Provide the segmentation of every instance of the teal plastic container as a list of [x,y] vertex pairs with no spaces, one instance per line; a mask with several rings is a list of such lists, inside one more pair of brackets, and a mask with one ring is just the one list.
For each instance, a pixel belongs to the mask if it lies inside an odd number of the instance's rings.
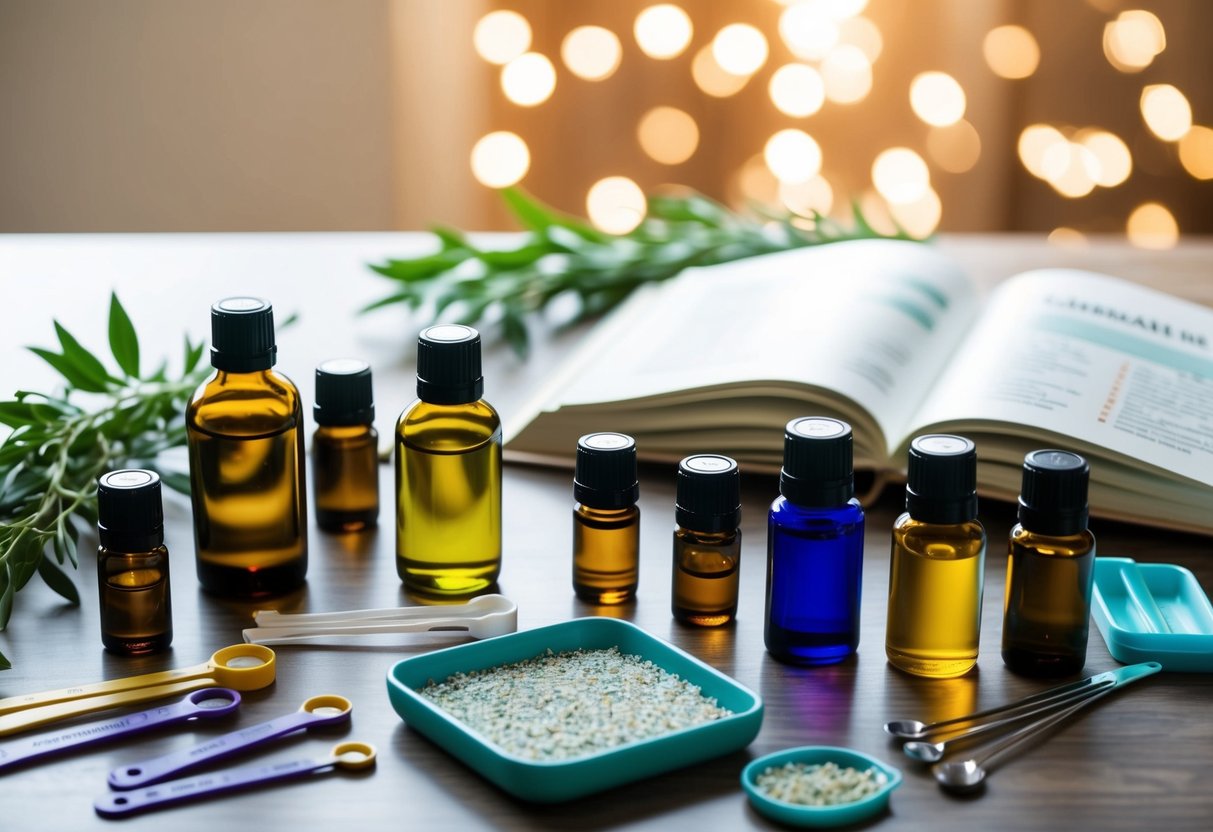
[[[751,762],[742,772],[741,782],[755,810],[769,819],[789,825],[821,828],[854,824],[872,817],[886,810],[892,791],[902,784],[902,775],[898,769],[864,753],[846,748],[826,746],[803,746],[766,755]],[[758,776],[768,768],[782,766],[788,763],[821,764],[831,761],[843,768],[854,768],[861,771],[875,768],[885,774],[887,781],[880,790],[859,801],[833,806],[810,806],[790,803],[775,799],[762,792],[756,785]]]
[[[453,647],[397,662],[386,676],[390,703],[405,722],[501,789],[524,800],[546,803],[564,801],[653,776],[744,748],[755,738],[761,726],[764,704],[759,696],[703,662],[626,621],[601,617],[588,617]],[[537,762],[509,754],[417,693],[432,680],[439,683],[456,673],[482,670],[534,658],[550,650],[555,652],[616,648],[622,653],[638,656],[696,686],[734,714],[705,724],[567,760]]]
[[1137,564],[1132,558],[1096,558],[1092,611],[1098,627],[1113,657],[1122,663],[1159,662],[1165,671],[1213,672],[1213,605],[1190,570],[1173,564]]

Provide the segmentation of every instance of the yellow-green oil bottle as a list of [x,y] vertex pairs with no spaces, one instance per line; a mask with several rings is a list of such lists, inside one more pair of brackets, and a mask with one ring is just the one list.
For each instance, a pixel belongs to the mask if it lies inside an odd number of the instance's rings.
[[272,306],[259,298],[233,297],[213,305],[211,362],[217,371],[198,388],[186,411],[198,578],[205,591],[225,596],[244,597],[280,593],[299,587],[305,580],[307,565],[307,520],[302,406],[298,391],[291,381],[272,369],[277,359]]
[[632,437],[620,433],[602,432],[581,436],[577,446],[574,479],[573,544],[573,586],[577,597],[589,603],[607,605],[623,603],[633,598],[638,584],[640,511],[636,505],[639,492],[636,445]]
[[969,672],[978,658],[986,542],[985,530],[977,520],[975,444],[967,438],[937,433],[916,437],[910,445],[905,512],[897,520],[893,528],[885,655],[893,666],[908,673],[931,678],[952,678]]
[[470,595],[493,586],[501,568],[501,424],[497,413],[483,398],[480,333],[470,327],[452,324],[429,327],[419,335],[417,367],[417,399],[402,412],[396,427],[397,545],[397,571],[407,588],[420,594],[444,597]]

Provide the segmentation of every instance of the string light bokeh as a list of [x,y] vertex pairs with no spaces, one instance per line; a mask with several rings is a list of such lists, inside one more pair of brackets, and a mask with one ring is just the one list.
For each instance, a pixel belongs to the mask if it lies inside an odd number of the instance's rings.
[[[1174,246],[1182,230],[1165,183],[1201,183],[1213,179],[1213,113],[1200,111],[1167,69],[1168,33],[1160,3],[1092,0],[1062,4],[1091,35],[1062,53],[1050,26],[1032,26],[1014,3],[988,5],[953,23],[975,35],[950,59],[905,58],[905,4],[888,0],[752,0],[745,2],[563,4],[556,0],[499,2],[477,22],[469,40],[476,56],[500,75],[499,125],[477,140],[470,156],[470,173],[486,188],[558,182],[559,195],[531,186],[540,198],[569,206],[569,190],[580,188],[580,211],[605,232],[624,233],[644,217],[643,193],[663,184],[688,184],[739,207],[754,201],[845,218],[854,201],[877,227],[899,226],[920,236],[965,225],[973,213],[966,201],[996,181],[1036,211],[1027,222],[987,200],[988,230],[1002,230],[1056,218],[1048,238],[1059,245],[1082,245],[1087,233],[1115,231],[1147,249]],[[1084,81],[1135,94],[1115,94],[1116,124],[1072,95],[1060,118],[1017,120],[1015,100],[1041,97],[1034,80],[1062,59],[1083,62]],[[595,130],[590,143],[577,136],[578,129]]]

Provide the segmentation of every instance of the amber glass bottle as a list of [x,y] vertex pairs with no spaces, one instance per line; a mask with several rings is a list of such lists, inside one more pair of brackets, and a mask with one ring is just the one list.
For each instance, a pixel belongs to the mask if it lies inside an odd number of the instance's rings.
[[123,655],[137,655],[157,652],[168,648],[173,638],[169,573],[169,553],[164,544],[160,477],[150,470],[125,469],[106,473],[98,480],[98,583],[102,643],[108,651]]
[[397,534],[397,572],[408,588],[422,594],[461,597],[489,588],[499,576],[501,564],[501,427],[497,412],[482,398],[480,336],[476,330],[462,325],[436,325],[419,334],[417,399],[402,412],[396,427]]
[[316,371],[313,414],[317,427],[312,440],[312,477],[317,525],[325,531],[344,532],[358,531],[376,526],[379,511],[378,466],[378,434],[373,426],[374,410],[371,367],[366,362],[355,359],[334,359],[322,363]]
[[595,433],[580,437],[577,445],[574,481],[573,540],[573,585],[576,595],[587,602],[598,604],[618,604],[633,598],[638,584],[640,511],[636,505],[639,489],[635,441],[629,436],[617,433]]
[[1002,659],[1012,671],[1031,676],[1054,677],[1078,673],[1085,664],[1096,548],[1095,539],[1087,528],[1089,466],[1080,455],[1058,450],[1042,450],[1029,453],[1025,458],[1017,524],[1010,532],[1002,644]]
[[679,622],[706,627],[724,626],[735,619],[737,609],[741,542],[739,469],[735,461],[726,456],[705,454],[684,458],[678,466],[675,513],[676,523],[673,538],[672,614]]
[[886,654],[890,664],[913,675],[940,678],[961,676],[975,665],[978,658],[986,540],[985,530],[977,520],[976,457],[974,442],[962,437],[936,434],[916,437],[910,446],[905,512],[896,520],[893,530],[886,641]]
[[276,357],[272,306],[262,299],[238,297],[217,302],[212,308],[211,362],[217,371],[197,390],[186,412],[198,578],[204,590],[223,596],[247,597],[286,592],[303,584],[307,567],[307,522],[301,397],[291,381],[272,370]]

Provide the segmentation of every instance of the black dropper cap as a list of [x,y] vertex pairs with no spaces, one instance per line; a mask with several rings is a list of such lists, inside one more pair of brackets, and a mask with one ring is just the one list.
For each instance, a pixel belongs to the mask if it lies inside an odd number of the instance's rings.
[[976,475],[976,455],[975,444],[967,438],[943,434],[929,434],[914,438],[910,446],[905,508],[913,519],[923,522],[941,524],[954,524],[972,521],[977,514]]
[[1088,520],[1088,499],[1089,465],[1083,457],[1070,452],[1052,449],[1029,452],[1024,459],[1021,493],[1019,499],[1018,518],[1021,525],[1028,531],[1049,535],[1074,535],[1086,530]]
[[481,343],[479,333],[473,328],[455,324],[444,324],[427,328],[419,334],[417,368],[417,397],[423,401],[435,404],[463,404],[479,400],[483,394],[483,377],[481,371]]
[[596,509],[620,509],[635,505],[639,495],[636,446],[633,438],[622,433],[605,432],[584,435],[578,440],[574,476],[574,499],[579,503]]
[[232,297],[216,302],[211,309],[211,322],[212,328],[211,365],[217,369],[230,372],[252,372],[269,369],[276,363],[276,348],[272,305],[265,300],[251,297]]
[[687,457],[679,463],[676,479],[676,495],[675,518],[678,526],[700,532],[713,533],[734,530],[739,526],[741,516],[739,467],[734,460],[724,455],[704,454]]
[[163,544],[163,517],[160,477],[155,472],[141,469],[120,469],[103,474],[98,481],[98,520],[99,542],[105,548],[121,552],[147,552]]
[[791,420],[785,428],[783,466],[780,473],[780,493],[793,504],[809,507],[833,507],[843,505],[854,496],[853,455],[853,436],[851,426],[840,420],[823,417],[806,417]]
[[357,359],[333,359],[321,363],[316,370],[313,415],[318,426],[349,426],[370,424],[374,418],[374,408],[371,367],[367,362]]

